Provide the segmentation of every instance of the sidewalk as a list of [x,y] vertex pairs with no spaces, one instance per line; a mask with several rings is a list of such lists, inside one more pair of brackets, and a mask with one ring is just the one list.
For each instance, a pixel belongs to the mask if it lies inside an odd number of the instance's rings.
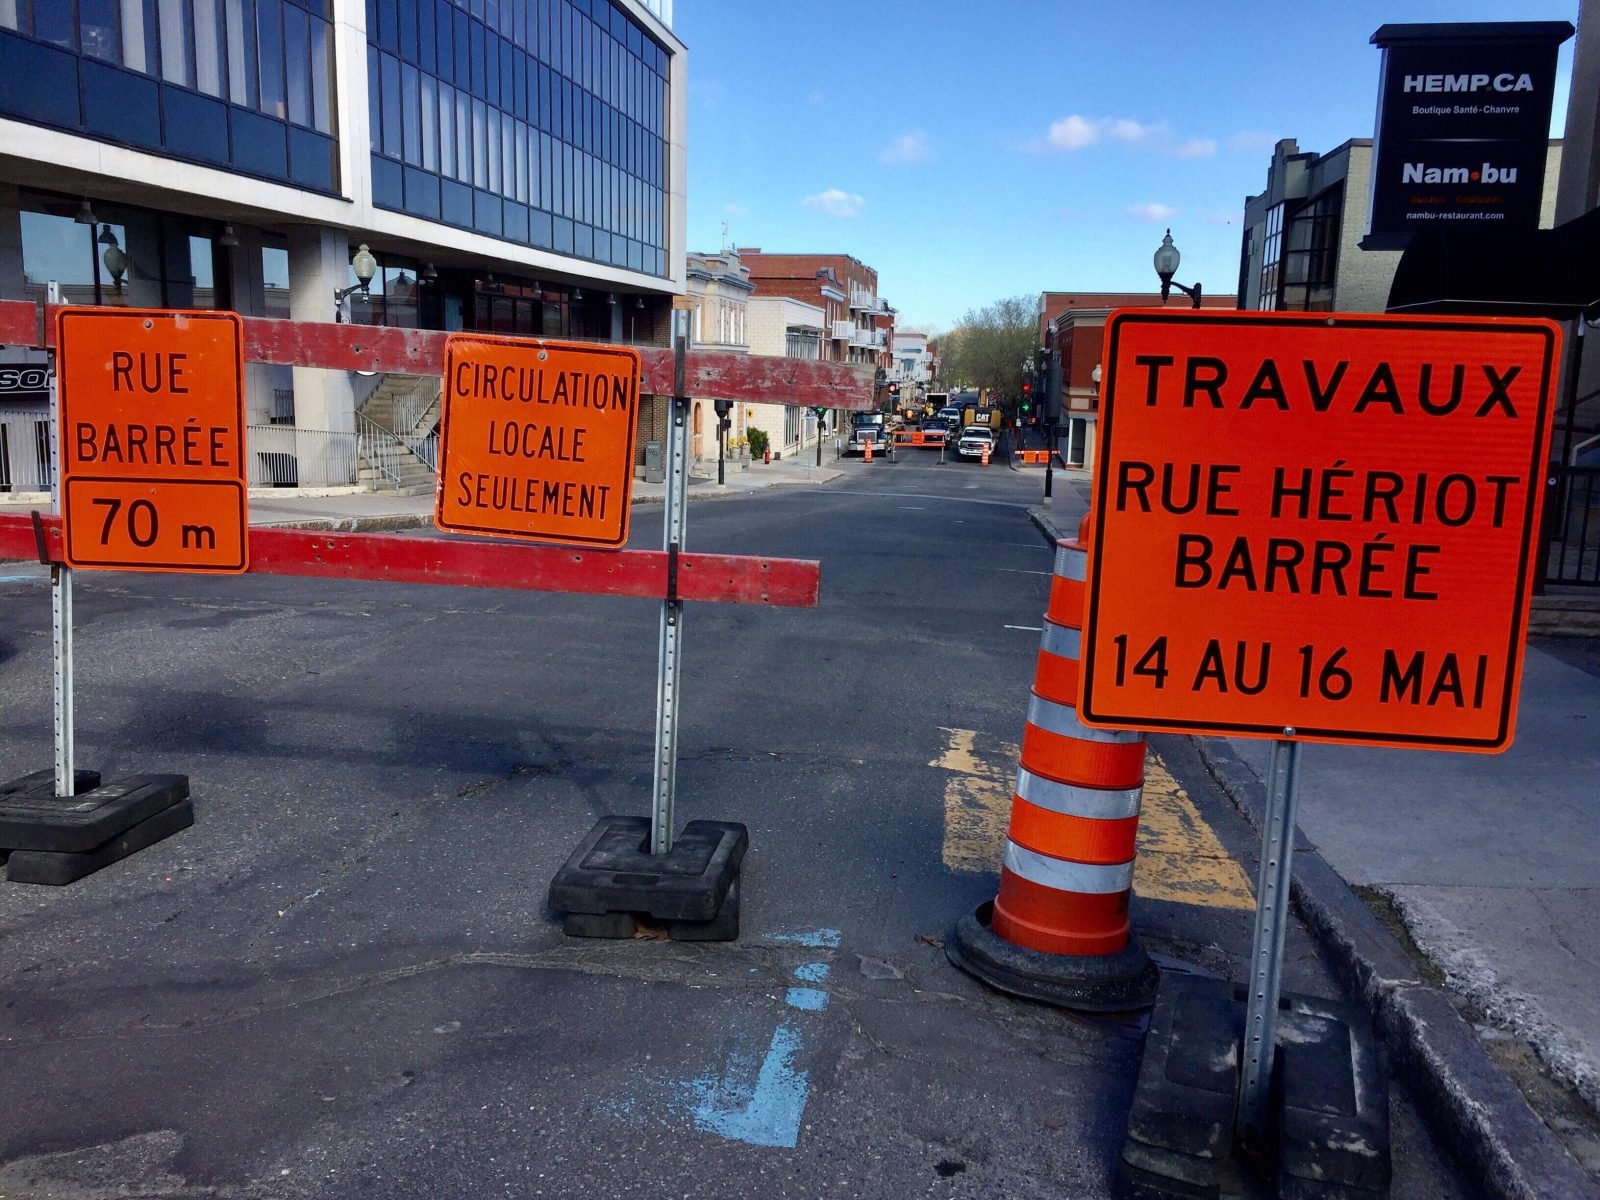
[[[1438,1132],[1467,1163],[1487,1196],[1600,1196],[1600,1007],[1600,940],[1595,933],[1600,907],[1600,646],[1580,638],[1534,640],[1528,647],[1515,744],[1502,756],[1310,745],[1302,753],[1293,894],[1296,907],[1351,990],[1370,1007],[1392,1069],[1413,1087]],[[1213,777],[1258,830],[1264,817],[1270,741],[1195,737],[1194,743]],[[1435,973],[1413,960],[1386,922],[1385,899]],[[1036,508],[1029,513],[1050,538],[1062,536],[1064,514]],[[1499,1029],[1526,1041],[1558,1083],[1552,1083]],[[1440,975],[1451,995],[1429,982]]]
[[[252,526],[294,527],[348,531],[379,531],[432,526],[433,494],[405,497],[383,492],[344,491],[331,495],[278,495],[258,489],[249,498],[249,519]],[[692,466],[688,495],[693,501],[732,498],[776,487],[815,486],[831,481],[843,474],[825,456],[823,468],[795,461],[754,464],[726,463],[726,485],[717,485],[715,460]],[[48,497],[10,498],[0,498],[0,513],[25,513],[32,510],[49,511]],[[665,485],[634,479],[633,504],[661,503],[664,499]]]
[[[1419,949],[1442,971],[1449,988],[1470,1001],[1485,1021],[1527,1039],[1550,1070],[1600,1112],[1600,819],[1600,666],[1581,669],[1544,650],[1536,638],[1527,651],[1516,736],[1511,750],[1498,756],[1315,745],[1302,754],[1299,828],[1344,880],[1388,896]],[[1229,748],[1260,779],[1266,776],[1270,742],[1229,738]]]

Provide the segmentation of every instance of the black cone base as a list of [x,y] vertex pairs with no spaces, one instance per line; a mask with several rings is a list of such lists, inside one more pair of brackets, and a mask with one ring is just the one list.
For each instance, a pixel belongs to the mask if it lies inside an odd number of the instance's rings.
[[565,915],[564,930],[570,937],[631,938],[643,930],[663,929],[675,940],[729,941],[738,938],[738,872],[748,845],[748,829],[739,823],[698,820],[687,823],[668,854],[654,855],[649,851],[650,821],[641,817],[612,816],[600,819],[557,873],[549,888],[550,909]]
[[1160,976],[1156,967],[1131,932],[1128,944],[1116,954],[1096,956],[1053,955],[1027,949],[1004,940],[991,929],[993,902],[986,902],[970,915],[961,918],[945,943],[946,954],[952,964],[1000,991],[1060,1007],[1083,1012],[1114,1012],[1144,1009],[1153,1005]]

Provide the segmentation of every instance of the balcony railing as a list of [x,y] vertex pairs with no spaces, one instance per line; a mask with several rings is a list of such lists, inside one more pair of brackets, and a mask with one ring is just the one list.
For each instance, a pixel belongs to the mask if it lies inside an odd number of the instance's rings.
[[853,322],[846,320],[837,320],[832,323],[831,336],[833,340],[851,341],[856,334],[856,327]]
[[861,289],[851,288],[849,304],[852,309],[858,309],[868,311],[877,311],[880,303],[879,299],[874,293]]

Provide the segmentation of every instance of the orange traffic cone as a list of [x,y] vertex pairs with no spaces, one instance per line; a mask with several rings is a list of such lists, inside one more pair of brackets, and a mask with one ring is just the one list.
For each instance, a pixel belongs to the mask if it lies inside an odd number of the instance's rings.
[[872,439],[868,438],[863,442],[864,450],[864,461],[870,463],[873,458],[873,443]]
[[981,449],[981,465],[988,466],[990,462],[990,449],[987,443]]
[[1128,925],[1146,739],[1140,733],[1087,728],[1077,720],[1075,708],[1087,561],[1087,517],[1076,538],[1059,541],[1049,600],[1028,708],[997,898],[960,920],[945,946],[951,962],[1000,990],[1074,1009],[1109,1012],[1145,1007],[1154,1002],[1158,973]]

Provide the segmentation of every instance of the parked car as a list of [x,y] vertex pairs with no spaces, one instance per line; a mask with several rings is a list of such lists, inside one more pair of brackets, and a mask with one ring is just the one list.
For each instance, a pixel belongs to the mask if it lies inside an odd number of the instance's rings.
[[986,450],[993,456],[995,444],[994,432],[986,426],[978,425],[970,425],[963,430],[957,443],[957,452],[960,457],[978,459]]
[[866,447],[870,442],[875,457],[886,454],[888,450],[888,439],[885,431],[880,425],[856,425],[851,432],[850,437],[845,447],[845,454],[865,455]]
[[918,428],[921,433],[937,435],[947,441],[950,429],[950,424],[948,420],[942,417],[930,417],[921,421]]

